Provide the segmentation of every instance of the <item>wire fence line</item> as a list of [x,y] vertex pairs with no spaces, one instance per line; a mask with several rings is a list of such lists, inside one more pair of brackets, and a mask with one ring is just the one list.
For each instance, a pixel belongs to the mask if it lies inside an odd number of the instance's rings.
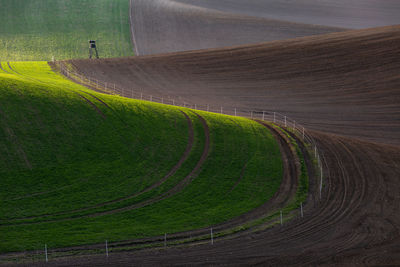
[[251,110],[240,108],[226,108],[222,106],[216,106],[190,103],[182,100],[177,100],[168,96],[160,96],[148,94],[142,92],[131,88],[129,89],[117,86],[115,83],[111,83],[99,80],[96,78],[88,76],[70,69],[62,62],[57,62],[61,73],[68,78],[73,80],[95,90],[113,95],[117,95],[138,100],[148,101],[163,104],[188,108],[215,113],[234,116],[247,118],[255,120],[259,120],[273,123],[293,133],[306,144],[306,146],[310,154],[314,159],[316,164],[317,176],[319,179],[319,193],[320,201],[322,198],[322,193],[324,186],[325,170],[327,170],[326,160],[322,152],[318,147],[316,141],[304,126],[287,116],[278,112],[270,111]]

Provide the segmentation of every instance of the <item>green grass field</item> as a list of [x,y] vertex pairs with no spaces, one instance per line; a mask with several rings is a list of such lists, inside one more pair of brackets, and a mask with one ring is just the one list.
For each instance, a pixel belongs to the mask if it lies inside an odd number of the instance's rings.
[[133,56],[133,51],[130,32],[129,9],[129,0],[17,0],[0,0],[0,61],[40,60],[51,60],[53,55],[56,60],[75,58],[88,58],[88,39],[97,40],[100,57],[112,57]]
[[[279,147],[272,135],[265,127],[251,120],[176,107],[96,93],[69,81],[52,71],[46,62],[10,62],[10,66],[2,61],[0,72],[0,178],[0,252],[31,250],[42,248],[44,243],[53,248],[110,241],[126,240],[207,227],[226,221],[259,206],[272,197],[279,187],[282,177],[282,165]],[[178,163],[188,146],[190,129],[193,129],[193,142],[187,157],[176,171],[162,183],[151,189],[160,180]],[[199,163],[203,154],[207,156],[188,182],[175,191]],[[207,126],[209,130],[209,144],[206,137]],[[147,202],[151,203],[142,207],[136,205]],[[166,194],[166,199],[157,198]],[[208,143],[209,151],[204,153]]]

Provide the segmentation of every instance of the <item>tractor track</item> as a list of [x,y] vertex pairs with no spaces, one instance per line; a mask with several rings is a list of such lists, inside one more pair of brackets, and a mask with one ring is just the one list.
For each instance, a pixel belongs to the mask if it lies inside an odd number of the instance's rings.
[[[83,216],[75,217],[73,213],[79,212],[86,211],[97,208],[106,206],[106,205],[118,203],[127,200],[132,199],[152,190],[158,187],[165,182],[165,181],[176,173],[189,156],[192,150],[194,142],[194,133],[193,124],[190,118],[185,112],[181,111],[185,117],[187,121],[188,125],[188,143],[183,154],[175,166],[161,179],[155,183],[143,190],[139,192],[132,195],[105,202],[99,203],[92,206],[79,209],[71,210],[66,212],[62,212],[42,215],[34,216],[19,218],[14,218],[6,221],[18,221],[14,224],[26,224],[23,222],[17,222],[19,221],[35,219],[50,217],[52,216],[69,215],[73,218],[87,217]],[[48,222],[63,220],[64,219],[51,219],[38,222],[35,221],[35,223]],[[1,224],[4,225],[13,225],[13,223]]]
[[1,61],[0,64],[0,70],[1,70],[7,74],[11,74],[3,68],[1,64]]
[[[196,165],[187,176],[183,179],[176,185],[172,188],[166,192],[153,198],[137,203],[119,208],[114,209],[106,211],[102,211],[81,215],[65,218],[54,219],[50,220],[46,220],[27,222],[21,222],[5,223],[0,226],[21,225],[37,224],[45,222],[55,222],[72,220],[82,218],[95,217],[118,213],[130,210],[134,210],[156,203],[165,199],[169,198],[178,193],[186,187],[197,176],[200,171],[203,164],[206,160],[208,158],[210,142],[210,136],[209,129],[207,123],[204,118],[196,113],[202,124],[204,129],[205,141],[203,152],[199,160]],[[183,163],[184,160],[178,162],[179,167],[176,165],[169,173],[175,173]],[[167,176],[163,178],[164,182],[171,176]],[[51,215],[46,215],[44,216],[39,216],[39,218],[46,218],[46,216],[53,216]],[[184,156],[187,156],[191,153],[186,151],[185,152]],[[24,218],[22,220],[32,219],[30,218]],[[152,189],[156,188],[152,184]],[[133,198],[133,196],[127,198],[125,199]],[[33,220],[37,217],[32,217]],[[158,182],[157,185],[162,183]]]

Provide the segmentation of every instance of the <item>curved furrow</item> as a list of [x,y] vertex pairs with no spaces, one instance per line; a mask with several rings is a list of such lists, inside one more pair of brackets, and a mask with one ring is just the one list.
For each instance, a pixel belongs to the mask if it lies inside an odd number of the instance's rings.
[[3,68],[1,64],[1,60],[0,62],[0,70],[1,70],[6,73],[9,74],[11,74]]
[[103,212],[99,212],[94,214],[91,214],[87,217],[93,217],[121,212],[140,208],[156,203],[165,199],[169,198],[178,193],[182,190],[194,179],[195,179],[203,164],[207,158],[209,153],[210,141],[210,134],[208,126],[206,120],[198,114],[196,113],[202,124],[204,129],[205,141],[203,152],[199,160],[196,165],[187,176],[171,189],[161,195],[160,195],[155,198],[142,202],[132,205],[121,208]]
[[[183,154],[177,163],[171,169],[167,174],[155,183],[151,185],[143,190],[132,195],[120,198],[105,202],[99,203],[98,204],[79,209],[76,209],[68,211],[42,215],[26,217],[17,218],[13,219],[13,221],[34,219],[45,218],[53,216],[66,215],[73,217],[74,213],[91,210],[91,209],[100,208],[110,204],[114,204],[118,203],[135,198],[158,187],[164,183],[167,179],[174,175],[186,160],[189,156],[192,150],[194,142],[194,131],[192,122],[188,115],[185,112],[181,111],[185,117],[187,121],[188,125],[188,141],[187,145]],[[108,105],[96,97],[94,97],[103,103],[108,106]],[[46,222],[55,221],[51,219],[49,220],[45,220]]]
[[[196,165],[191,171],[188,175],[172,188],[166,192],[153,198],[148,199],[135,204],[129,205],[119,208],[103,211],[98,211],[82,215],[78,215],[65,218],[54,218],[47,220],[36,221],[18,222],[2,224],[3,226],[14,225],[22,225],[37,224],[45,222],[52,222],[73,220],[79,218],[94,217],[118,213],[126,211],[138,209],[158,202],[163,200],[169,198],[178,193],[182,190],[194,179],[195,179],[203,164],[207,158],[209,153],[210,141],[210,135],[208,126],[206,120],[202,117],[199,114],[195,113],[200,120],[204,129],[205,142],[202,154],[199,160]],[[169,173],[175,173],[183,163],[185,161],[181,159],[182,161],[173,168]],[[133,198],[133,196],[122,200],[114,201],[116,203]],[[162,184],[158,181],[157,186],[152,185],[153,189]],[[34,219],[37,217],[30,218],[24,218],[20,220]],[[164,182],[172,175],[163,178]],[[53,214],[42,217],[44,218],[55,215]],[[113,204],[114,202],[100,205],[103,206],[109,204]],[[145,192],[140,192],[137,196],[144,193]],[[191,154],[189,150],[188,155]],[[145,191],[151,191],[146,189]]]

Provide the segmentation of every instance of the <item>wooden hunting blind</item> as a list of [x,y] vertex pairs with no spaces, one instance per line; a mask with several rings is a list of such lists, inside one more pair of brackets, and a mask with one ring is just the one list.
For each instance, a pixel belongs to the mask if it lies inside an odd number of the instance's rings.
[[96,58],[99,58],[97,49],[96,45],[96,41],[94,40],[89,40],[89,58],[91,59],[93,56],[93,51],[94,49],[95,53]]

